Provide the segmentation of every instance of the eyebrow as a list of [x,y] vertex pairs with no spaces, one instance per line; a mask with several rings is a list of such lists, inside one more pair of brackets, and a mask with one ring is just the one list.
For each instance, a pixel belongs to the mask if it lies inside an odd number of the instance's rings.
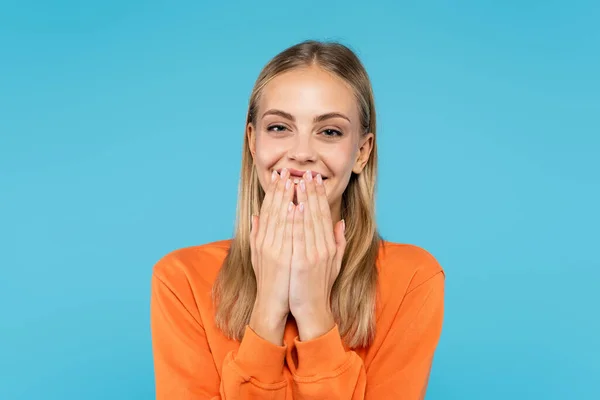
[[[330,112],[317,116],[313,119],[313,123],[317,123],[322,122],[329,119],[336,118],[341,118],[351,122],[349,118],[345,115],[341,113],[337,112]],[[291,114],[287,112],[280,110],[274,109],[270,109],[265,112],[262,117],[263,118],[268,115],[276,115],[284,118],[294,122],[296,121],[295,117]]]

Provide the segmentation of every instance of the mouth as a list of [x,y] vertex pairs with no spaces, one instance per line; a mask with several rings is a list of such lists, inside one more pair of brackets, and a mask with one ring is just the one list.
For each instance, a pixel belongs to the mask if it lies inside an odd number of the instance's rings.
[[[297,170],[292,168],[288,168],[288,170],[290,174],[290,179],[294,182],[292,183],[298,184],[303,177],[306,172],[306,170]],[[315,179],[319,172],[313,171],[311,171],[312,178]],[[321,176],[323,180],[324,181],[328,179],[325,175],[321,174]],[[278,174],[281,174],[282,170],[281,168],[276,170]]]

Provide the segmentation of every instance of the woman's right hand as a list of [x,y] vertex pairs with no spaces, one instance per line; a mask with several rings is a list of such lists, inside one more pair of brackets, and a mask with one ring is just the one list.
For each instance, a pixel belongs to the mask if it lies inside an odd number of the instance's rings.
[[252,216],[252,225],[250,237],[251,247],[251,260],[257,282],[257,294],[249,326],[261,337],[277,345],[282,345],[285,326],[289,309],[289,285],[292,249],[292,233],[294,213],[293,198],[295,190],[288,171],[284,168],[280,176],[274,171],[263,201],[259,216]]

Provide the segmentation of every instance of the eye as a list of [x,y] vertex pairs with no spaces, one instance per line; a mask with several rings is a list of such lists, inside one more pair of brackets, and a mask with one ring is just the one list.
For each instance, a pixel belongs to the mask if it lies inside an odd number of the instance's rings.
[[267,131],[278,132],[282,132],[284,131],[288,129],[285,126],[281,125],[272,125],[267,128]]
[[322,132],[324,136],[330,138],[341,137],[343,134],[339,131],[335,129],[326,129],[322,131]]

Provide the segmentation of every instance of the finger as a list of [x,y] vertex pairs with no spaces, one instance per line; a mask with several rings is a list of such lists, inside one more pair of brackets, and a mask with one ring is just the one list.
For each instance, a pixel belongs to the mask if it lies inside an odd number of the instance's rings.
[[[289,180],[289,174],[287,170],[283,169],[281,174],[281,178],[277,184],[270,207],[265,212],[269,215],[268,220],[268,226],[265,227],[266,230],[263,244],[270,246],[272,246],[281,221],[279,219],[282,204],[286,190],[286,185],[288,188],[291,183]],[[283,205],[287,207],[287,204]]]
[[320,213],[320,219],[324,236],[324,242],[330,255],[334,255],[336,251],[336,245],[330,207],[327,198],[322,178],[320,174],[318,174],[315,181],[316,196]]
[[295,208],[294,212],[293,221],[292,237],[293,241],[292,248],[293,253],[298,255],[298,258],[303,259],[306,255],[306,243],[305,236],[304,215],[306,211],[304,202],[302,201],[302,197],[301,190],[300,186],[304,183],[301,181],[296,190],[298,200],[298,204]]
[[[306,214],[311,220],[311,226],[312,228],[310,233],[313,237],[314,245],[319,254],[325,254],[328,249],[326,243],[323,228],[323,222],[316,190],[317,181],[312,176],[311,171],[307,171],[305,175],[306,177],[306,192],[308,200],[308,207],[309,213]],[[304,233],[308,235],[309,231]]]
[[277,218],[273,225],[274,236],[273,241],[273,248],[281,251],[285,250],[281,247],[285,244],[284,236],[288,222],[293,224],[293,220],[288,215],[293,211],[294,205],[292,201],[294,194],[294,186],[290,179],[287,177]]
[[274,194],[277,186],[280,180],[279,174],[275,171],[273,171],[269,185],[267,188],[261,207],[259,218],[259,225],[257,233],[256,244],[258,248],[262,247],[264,240],[267,226],[268,228],[269,213],[267,212],[270,208],[272,203]]
[[345,250],[346,245],[345,230],[345,221],[343,218],[341,221],[337,222],[334,229],[333,228],[335,238],[336,246],[336,262],[335,268],[336,277],[339,272],[341,267]]
[[[281,235],[282,239],[281,243],[279,245],[281,249],[281,255],[282,259],[289,260],[291,259],[293,248],[293,234],[295,214],[300,214],[291,200],[287,202],[288,206],[287,211],[285,217],[285,223],[283,231]],[[291,191],[294,192],[294,187],[292,187]]]
[[265,191],[265,195],[261,207],[261,215],[263,210],[268,209],[271,205],[273,198],[274,193],[278,183],[281,178],[277,171],[273,171],[268,186]]
[[308,188],[309,184],[307,181],[308,174],[307,172],[299,184],[299,190],[297,191],[298,205],[300,212],[303,229],[304,254],[308,256],[316,253],[313,223],[308,201]]

